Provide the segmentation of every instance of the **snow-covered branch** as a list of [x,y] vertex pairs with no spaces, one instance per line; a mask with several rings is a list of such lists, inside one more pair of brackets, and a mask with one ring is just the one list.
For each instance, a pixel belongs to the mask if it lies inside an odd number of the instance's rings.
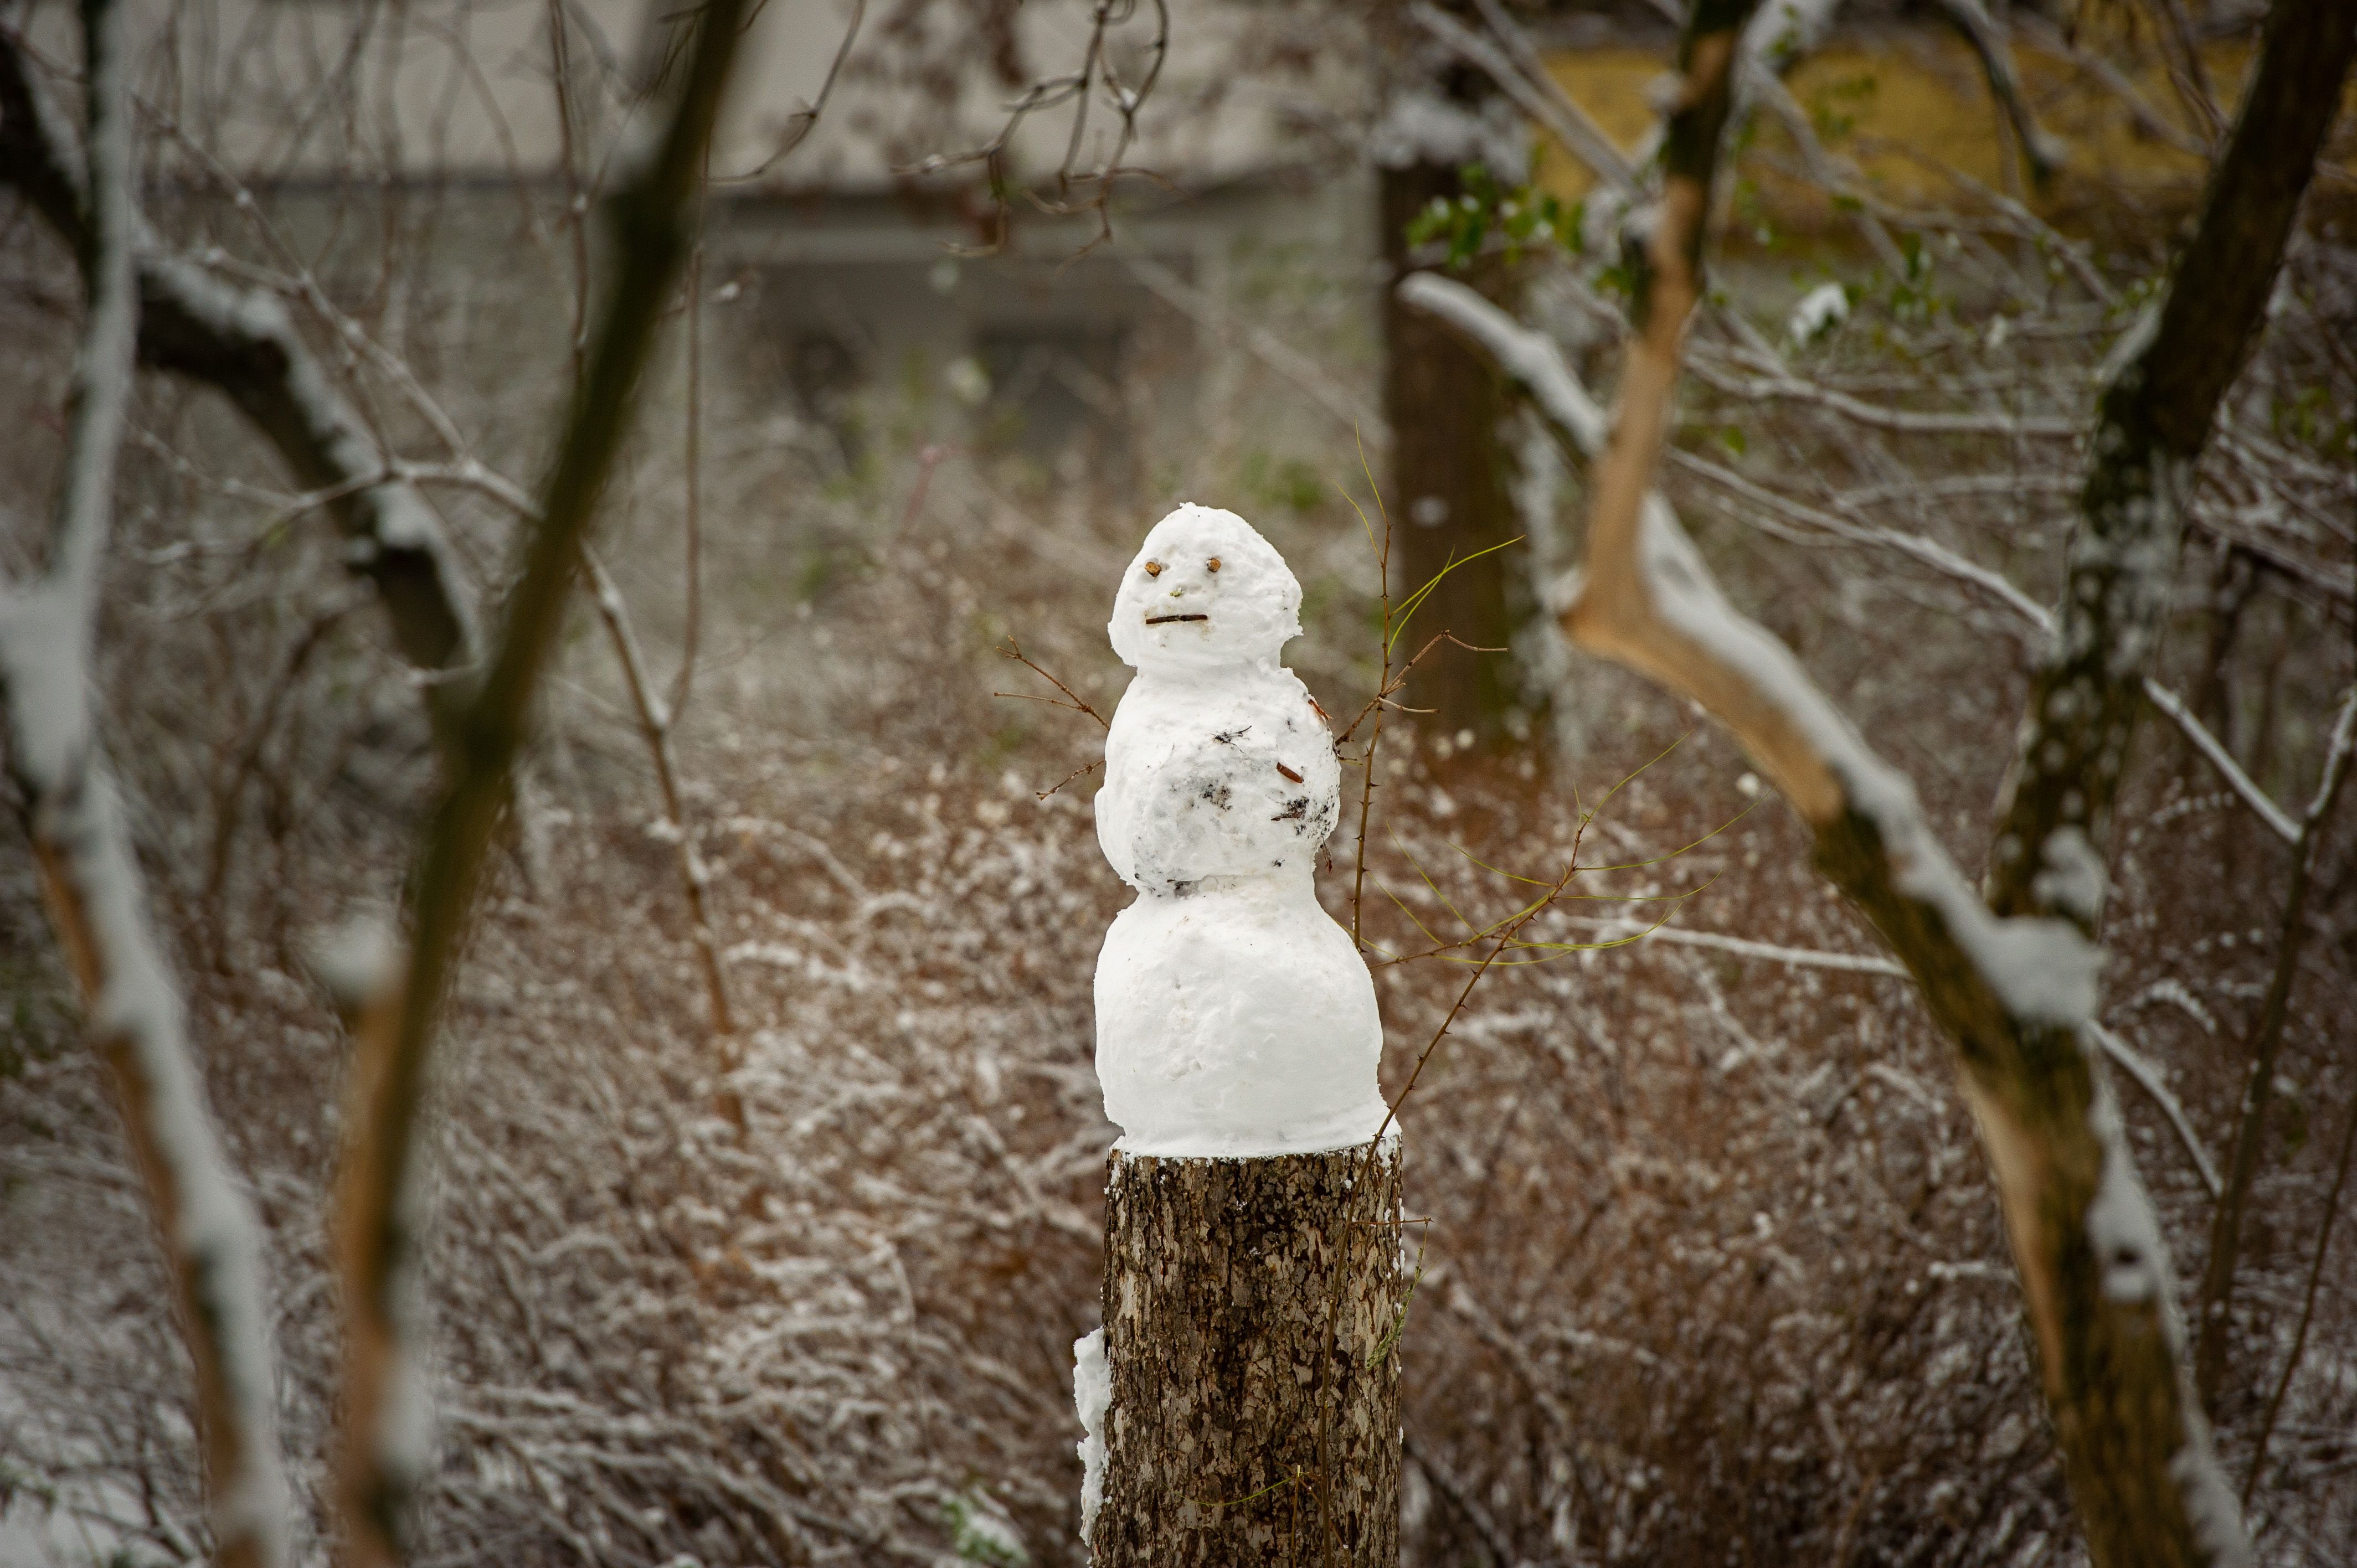
[[[2098,1564],[2241,1563],[2248,1556],[2238,1516],[2181,1370],[2169,1265],[2091,1041],[2099,954],[2070,921],[1983,904],[1929,827],[1910,781],[1878,757],[1783,645],[1730,605],[1653,484],[1667,430],[1687,318],[1699,295],[1699,265],[1727,91],[1728,45],[1707,48],[1698,21],[1682,55],[1688,79],[1667,128],[1664,198],[1650,235],[1610,438],[1590,472],[1587,563],[1561,616],[1569,638],[1702,703],[1733,731],[1814,830],[1817,865],[1875,924],[1958,1047],[1966,1090],[1993,1160],[2075,1498]],[[2102,864],[2083,839],[2051,843],[2038,885],[2045,901],[2090,921],[2101,893]],[[1575,448],[1593,448],[1593,405],[1543,365],[1523,379]],[[1480,343],[1505,337],[1490,318],[1460,307],[1453,316]]]
[[1745,376],[1726,367],[1716,355],[1696,355],[1691,366],[1698,380],[1728,395],[1744,401],[1783,400],[1818,406],[1862,425],[1902,435],[1983,435],[2005,438],[2069,439],[2083,434],[2083,423],[2075,417],[2032,414],[2018,415],[1902,409],[1864,400],[1787,372]]
[[1410,18],[1455,56],[1487,74],[1500,89],[1608,186],[1625,194],[1635,191],[1636,172],[1602,128],[1546,71],[1533,45],[1495,0],[1485,0],[1481,12],[1495,39],[1481,35],[1426,0],[1417,0],[1409,8]]
[[[1416,273],[1401,282],[1399,298],[1437,317],[1481,346],[1508,379],[1539,407],[1567,456],[1580,468],[1604,455],[1609,424],[1606,412],[1571,372],[1551,338],[1521,324],[1465,285],[1436,273]],[[1975,563],[1939,542],[1904,531],[1872,527],[1792,499],[1704,456],[1673,447],[1665,459],[1791,520],[1853,542],[1893,551],[1987,594],[2021,619],[2027,631],[2041,637],[2050,634],[2053,617],[2000,573]],[[2175,692],[2147,675],[2141,683],[2145,695],[2180,732],[2268,830],[2287,843],[2298,842],[2299,827],[2249,775]]]
[[[376,588],[403,658],[423,671],[461,671],[473,667],[478,645],[473,593],[432,509],[390,459],[344,398],[273,291],[227,285],[192,259],[165,253],[133,214],[139,300],[137,349],[140,362],[216,388],[228,397],[275,448],[296,479],[329,510],[350,546],[349,564]],[[14,31],[0,28],[0,175],[81,257],[90,254],[91,206],[69,134],[34,77],[28,45]],[[449,722],[464,694],[462,682],[445,680],[422,686],[444,746],[456,744]]]
[[[109,1068],[124,1130],[171,1272],[183,1336],[194,1364],[216,1560],[233,1568],[271,1568],[285,1560],[288,1496],[278,1450],[274,1369],[262,1287],[259,1224],[227,1165],[190,1047],[183,1000],[154,929],[124,812],[96,742],[91,665],[100,581],[112,527],[116,467],[135,374],[139,317],[128,0],[91,0],[83,7],[88,87],[88,177],[81,183],[81,261],[90,299],[70,388],[66,465],[45,574],[27,587],[0,589],[0,693],[6,699],[6,763],[16,784],[45,901],[84,999],[91,1040]],[[0,104],[15,130],[20,103]]]

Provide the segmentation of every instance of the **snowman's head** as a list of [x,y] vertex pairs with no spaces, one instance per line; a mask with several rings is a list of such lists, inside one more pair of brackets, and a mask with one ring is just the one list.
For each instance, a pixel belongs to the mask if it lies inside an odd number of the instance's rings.
[[1155,525],[1122,580],[1108,631],[1114,650],[1125,662],[1141,671],[1167,673],[1274,661],[1286,640],[1299,634],[1300,586],[1276,550],[1241,517],[1224,510],[1185,502]]

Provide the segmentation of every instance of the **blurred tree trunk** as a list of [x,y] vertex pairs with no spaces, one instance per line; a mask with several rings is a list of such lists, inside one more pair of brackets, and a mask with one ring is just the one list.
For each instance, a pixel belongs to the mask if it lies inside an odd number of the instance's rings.
[[[1275,1563],[1396,1564],[1402,1430],[1397,1338],[1406,1304],[1397,1234],[1399,1146],[1391,1141],[1371,1159],[1367,1148],[1253,1159],[1163,1158],[1114,1153],[1108,1166],[1103,1312],[1114,1400],[1102,1425],[1105,1450],[1103,1498],[1087,1542],[1097,1568],[1260,1567]],[[1353,1201],[1363,1175],[1372,1203]]]
[[[2095,933],[2116,800],[2145,693],[2141,680],[2167,623],[2199,463],[2220,409],[2256,340],[2319,153],[2332,127],[2357,42],[2357,0],[2278,0],[2266,16],[2258,58],[2224,150],[2211,168],[2196,228],[2174,260],[2167,289],[2132,355],[2103,392],[2052,646],[2033,680],[1990,861],[1988,903],[1997,915],[2060,917]],[[2129,1366],[2128,1349],[2084,1333],[2086,1314],[2060,1314],[2047,1337],[2070,1337],[2067,1348],[2049,1343],[2049,1390],[2096,1561],[2123,1563],[2138,1544],[2133,1510],[2106,1520],[2093,1498],[2122,1496],[2122,1473],[2158,1474],[2173,1461],[2172,1434],[2200,1421],[2185,1390],[2155,1386],[2118,1412],[2104,1410],[2076,1369]],[[2199,1391],[2206,1400],[2224,1375],[2229,1307],[2244,1212],[2297,958],[2312,834],[2330,796],[2320,793],[2296,854],[2277,971],[2253,1042],[2254,1072],[2228,1186],[2218,1210],[2197,1314]],[[2032,1071],[2083,1075],[2072,1037],[2049,1030],[2030,1038]],[[2015,1246],[2036,1301],[2035,1258],[2084,1241],[2076,1232]],[[2062,1229],[2080,1210],[2048,1202],[2037,1211],[2040,1231]],[[2101,1261],[2083,1260],[2099,1279]]]
[[[1385,288],[1383,411],[1394,433],[1387,500],[1399,543],[1401,592],[1410,594],[1458,561],[1513,538],[1521,532],[1511,493],[1512,453],[1503,435],[1509,396],[1491,366],[1443,325],[1404,306],[1389,285]],[[1529,729],[1524,695],[1511,655],[1450,648],[1437,650],[1412,673],[1403,700],[1414,708],[1435,710],[1427,724],[1449,734],[1470,728],[1480,749],[1496,750]],[[1445,630],[1474,647],[1503,650],[1534,611],[1520,550],[1502,550],[1450,572],[1416,614],[1415,642]],[[1463,192],[1458,163],[1415,161],[1379,169],[1382,244],[1390,285],[1410,272],[1406,226],[1437,199],[1454,201]],[[1471,282],[1495,299],[1504,293],[1505,268],[1478,262]],[[1499,170],[1501,183],[1516,181],[1521,170]]]

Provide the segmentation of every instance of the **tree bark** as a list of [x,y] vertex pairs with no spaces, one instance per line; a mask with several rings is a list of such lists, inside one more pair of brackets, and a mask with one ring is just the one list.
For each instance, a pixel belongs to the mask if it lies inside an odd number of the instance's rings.
[[[1448,574],[1416,612],[1417,640],[1446,629],[1464,643],[1492,650],[1508,649],[1518,625],[1535,613],[1513,551],[1500,551],[1448,571],[1449,565],[1512,539],[1520,532],[1510,487],[1511,457],[1501,434],[1508,400],[1495,371],[1447,328],[1400,304],[1394,289],[1386,289],[1383,310],[1386,349],[1383,410],[1394,434],[1388,503],[1400,542],[1402,594],[1412,593],[1447,569]],[[1523,725],[1512,717],[1525,702],[1510,655],[1439,650],[1411,675],[1404,700],[1448,733],[1469,727],[1484,750],[1503,746]],[[1410,221],[1437,199],[1455,200],[1463,191],[1457,168],[1422,162],[1380,171],[1383,251],[1394,283],[1411,271],[1405,232]],[[1491,263],[1476,276],[1493,294],[1496,268]]]
[[1398,1342],[1409,1293],[1399,1244],[1399,1146],[1394,1138],[1371,1155],[1365,1147],[1251,1160],[1111,1155],[1108,1167],[1103,1312],[1114,1401],[1104,1423],[1105,1485],[1088,1542],[1098,1568],[1254,1568],[1280,1563],[1396,1564],[1401,1430]]

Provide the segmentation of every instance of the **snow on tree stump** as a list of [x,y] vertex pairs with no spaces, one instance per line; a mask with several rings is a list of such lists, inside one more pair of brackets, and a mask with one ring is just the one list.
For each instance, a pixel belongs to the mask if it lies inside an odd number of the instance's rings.
[[[1406,1294],[1398,1235],[1398,1142],[1388,1138],[1371,1163],[1365,1147],[1245,1160],[1112,1155],[1108,1168],[1103,1312],[1112,1398],[1103,1423],[1103,1493],[1087,1542],[1097,1568],[1166,1568],[1320,1563],[1396,1565],[1402,1433],[1397,1340]],[[1348,1270],[1337,1278],[1349,1230]],[[1363,1169],[1374,1196],[1357,1188]]]

